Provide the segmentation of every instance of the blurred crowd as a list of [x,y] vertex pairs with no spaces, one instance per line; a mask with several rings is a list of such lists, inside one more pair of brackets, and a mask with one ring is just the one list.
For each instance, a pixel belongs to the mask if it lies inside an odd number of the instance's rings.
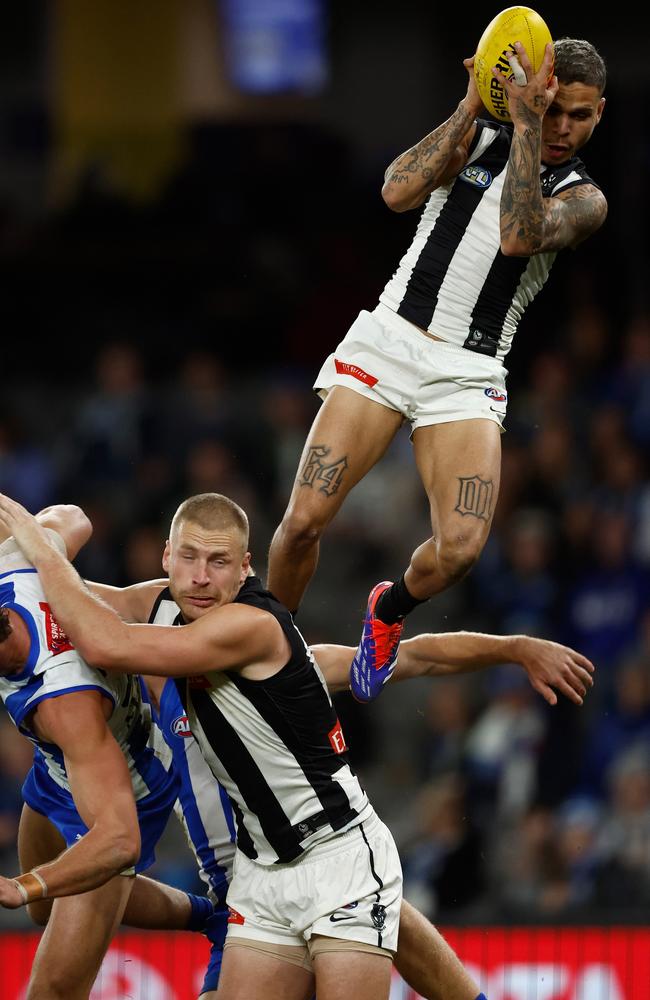
[[[490,538],[478,565],[466,579],[409,616],[406,633],[462,629],[537,635],[569,644],[594,661],[596,682],[581,709],[564,701],[551,708],[533,691],[521,669],[511,664],[456,679],[422,680],[390,688],[370,707],[336,696],[355,765],[401,848],[407,896],[437,922],[646,919],[650,893],[650,315],[642,309],[621,318],[591,288],[559,279],[513,348],[500,497]],[[228,135],[230,159],[241,166],[224,199],[213,184],[223,149],[207,134],[194,136],[202,152],[171,185],[161,205],[137,209],[122,202],[94,175],[60,215],[20,229],[8,210],[1,217],[3,262],[27,294],[5,309],[24,320],[25,339],[14,338],[0,409],[0,488],[35,511],[55,501],[80,503],[94,522],[94,535],[75,563],[85,578],[121,586],[161,575],[161,555],[170,518],[185,495],[217,489],[243,505],[251,518],[254,567],[264,578],[268,545],[287,501],[303,442],[318,405],[310,385],[322,360],[363,307],[372,307],[416,220],[390,217],[377,192],[346,163],[345,148],[307,128],[296,132],[262,129]],[[429,535],[429,513],[405,428],[382,461],[350,496],[332,526],[297,621],[308,641],[357,642],[368,589],[402,572],[415,545]],[[0,717],[0,871],[13,874],[21,781],[30,761],[29,745]],[[179,831],[168,831],[153,875],[194,888],[197,877]],[[25,356],[31,333],[54,318],[58,341]],[[313,165],[307,186],[294,153],[299,139]],[[327,181],[335,165],[342,180],[335,192]],[[280,186],[292,193],[289,201],[274,198]]]

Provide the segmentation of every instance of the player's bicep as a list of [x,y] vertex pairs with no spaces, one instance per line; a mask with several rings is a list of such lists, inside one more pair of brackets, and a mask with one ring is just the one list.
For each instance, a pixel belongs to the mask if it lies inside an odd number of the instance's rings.
[[607,215],[607,203],[603,193],[591,185],[578,185],[548,199],[545,205],[545,234],[541,251],[554,251],[570,246],[574,247],[598,229],[604,222]]
[[203,617],[183,627],[132,624],[122,626],[118,642],[109,641],[96,659],[99,666],[105,658],[105,667],[126,672],[178,677],[229,669],[237,669],[254,664],[277,665],[286,662],[288,643],[276,619],[268,613],[234,604],[213,610]]
[[169,583],[166,579],[150,581],[122,588],[89,581],[85,581],[90,591],[111,608],[126,622],[142,622],[147,621],[155,600],[160,593]]

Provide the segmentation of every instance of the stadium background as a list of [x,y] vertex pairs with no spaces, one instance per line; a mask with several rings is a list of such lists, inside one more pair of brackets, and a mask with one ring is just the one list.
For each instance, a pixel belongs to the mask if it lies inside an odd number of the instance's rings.
[[[466,88],[462,61],[500,5],[447,8],[431,3],[398,10],[384,0],[139,0],[27,0],[4,11],[0,51],[0,306],[3,334],[3,390],[0,402],[0,488],[35,510],[55,501],[79,502],[92,517],[96,533],[76,564],[86,577],[120,585],[157,575],[168,520],[180,498],[214,488],[241,502],[251,516],[254,562],[263,577],[269,540],[284,508],[302,443],[318,404],[309,388],[315,372],[361,308],[371,307],[410,239],[417,216],[390,214],[379,196],[385,165],[450,114]],[[581,710],[564,702],[549,710],[512,665],[462,679],[401,685],[364,710],[342,695],[337,703],[357,769],[401,847],[408,897],[453,936],[460,953],[488,976],[490,1000],[625,1000],[650,996],[646,930],[650,885],[650,319],[648,293],[648,65],[630,49],[638,40],[607,11],[548,3],[539,7],[554,35],[586,36],[598,46],[610,69],[605,116],[584,154],[589,171],[605,190],[611,210],[604,228],[575,252],[561,253],[546,288],[523,322],[508,360],[510,396],[501,493],[491,539],[471,577],[409,617],[407,633],[464,628],[537,634],[568,643],[594,659],[597,685]],[[298,622],[307,639],[356,643],[367,591],[379,579],[395,577],[427,530],[428,512],[404,432],[381,464],[351,496],[331,529]],[[13,874],[20,787],[31,753],[4,717],[0,720],[0,871]],[[169,828],[152,875],[196,890],[194,865],[178,830]],[[0,950],[19,976],[33,946],[25,913],[0,912]],[[174,1000],[192,946],[181,935],[159,967]],[[117,1000],[121,989],[108,974],[96,1000]],[[132,953],[154,954],[153,937],[133,942]],[[163,995],[152,983],[139,986],[141,1000]]]

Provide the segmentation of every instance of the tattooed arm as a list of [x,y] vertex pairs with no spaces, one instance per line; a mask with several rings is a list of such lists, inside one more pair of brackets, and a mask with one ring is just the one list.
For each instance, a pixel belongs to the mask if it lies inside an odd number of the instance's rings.
[[533,74],[524,49],[517,43],[521,65],[527,70],[528,83],[522,87],[507,81],[500,71],[495,71],[507,91],[514,128],[508,166],[500,203],[500,246],[503,253],[510,256],[526,256],[576,245],[601,226],[607,214],[607,205],[603,194],[592,184],[579,185],[548,199],[543,198],[540,179],[543,116],[557,95],[558,83],[555,77],[547,84],[552,62],[552,49],[549,45],[538,74]]
[[476,87],[473,71],[473,58],[463,60],[469,77],[467,93],[450,118],[425,137],[420,142],[397,157],[386,170],[382,196],[387,205],[397,213],[421,206],[434,189],[448,182],[462,170],[467,161],[469,146],[475,132],[475,119],[480,113],[483,106]]

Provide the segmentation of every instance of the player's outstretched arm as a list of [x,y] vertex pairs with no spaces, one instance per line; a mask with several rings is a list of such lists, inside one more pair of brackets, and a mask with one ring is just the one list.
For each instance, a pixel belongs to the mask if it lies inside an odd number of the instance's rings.
[[75,844],[56,859],[14,879],[0,878],[0,905],[14,909],[37,899],[73,895],[96,888],[135,864],[140,854],[140,835],[131,782],[125,758],[106,723],[102,702],[104,697],[97,691],[88,690],[69,693],[39,702],[30,724],[40,739],[57,745],[62,750],[71,790],[77,810],[89,831]]
[[461,171],[467,162],[468,150],[475,131],[475,120],[483,108],[473,75],[473,58],[463,60],[469,77],[467,93],[451,117],[426,136],[419,142],[396,158],[386,170],[382,194],[383,199],[393,211],[402,212],[422,205],[431,192],[440,186],[447,183]]
[[[396,667],[389,683],[425,676],[431,677],[478,671],[487,667],[507,663],[517,663],[525,670],[532,686],[552,705],[557,703],[556,690],[577,704],[581,704],[593,681],[594,665],[585,657],[570,648],[549,640],[521,635],[511,636],[498,636],[470,632],[439,633],[426,633],[401,641]],[[350,667],[356,648],[348,646],[322,644],[311,648],[331,692],[348,689]]]

